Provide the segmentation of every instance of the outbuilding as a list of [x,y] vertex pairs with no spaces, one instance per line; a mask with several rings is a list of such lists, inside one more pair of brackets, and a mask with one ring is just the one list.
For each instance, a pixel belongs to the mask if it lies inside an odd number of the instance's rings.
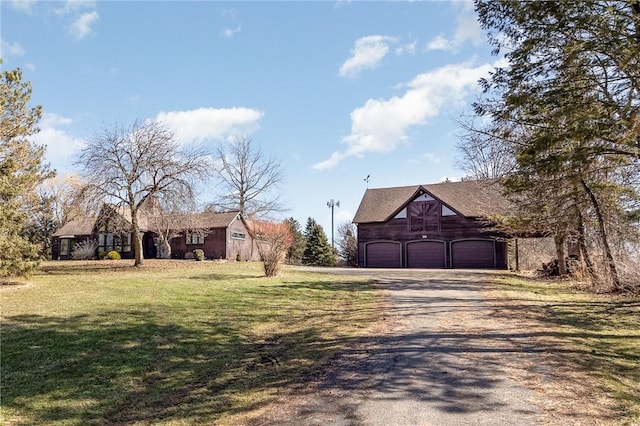
[[508,261],[506,235],[494,229],[491,216],[497,214],[505,214],[508,210],[508,203],[498,182],[494,180],[467,180],[467,181],[385,188],[367,189],[353,220],[358,230],[358,266],[373,268],[466,268],[507,269]]

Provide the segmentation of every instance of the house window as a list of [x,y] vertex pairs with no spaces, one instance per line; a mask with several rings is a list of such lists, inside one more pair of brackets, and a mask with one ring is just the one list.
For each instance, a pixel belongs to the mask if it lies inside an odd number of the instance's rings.
[[71,247],[71,239],[61,239],[60,242],[60,256],[68,256],[70,255]]
[[246,239],[246,235],[245,233],[235,232],[231,232],[231,238],[233,239],[244,240]]
[[113,250],[115,250],[121,253],[124,252],[131,252],[131,233],[100,233],[98,236],[98,252],[107,252]]
[[442,205],[441,210],[441,215],[444,216],[456,216],[457,214],[452,210],[446,206],[444,205]]
[[187,232],[186,235],[186,244],[191,245],[200,244],[204,244],[204,237],[205,237],[204,233],[200,232]]
[[414,202],[408,205],[407,212],[409,220],[408,221],[409,230],[412,232],[422,232],[429,231],[427,232],[439,231],[440,208],[439,203],[431,201],[422,202]]
[[393,217],[396,219],[403,219],[407,217],[407,210],[408,209],[404,208]]

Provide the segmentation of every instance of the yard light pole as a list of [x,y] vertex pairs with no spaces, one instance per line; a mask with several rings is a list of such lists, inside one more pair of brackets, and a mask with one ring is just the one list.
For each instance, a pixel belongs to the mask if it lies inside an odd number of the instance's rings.
[[339,201],[335,201],[332,199],[327,202],[327,206],[331,209],[331,237],[332,249],[335,250],[334,243],[334,207],[338,207],[340,206],[340,202]]

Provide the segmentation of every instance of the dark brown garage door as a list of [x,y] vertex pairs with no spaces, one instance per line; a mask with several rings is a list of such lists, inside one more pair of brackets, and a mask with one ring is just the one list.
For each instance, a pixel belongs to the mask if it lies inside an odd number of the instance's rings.
[[467,241],[456,241],[451,243],[452,259],[452,268],[496,268],[494,242],[490,240],[469,240]]
[[391,242],[374,242],[366,245],[366,267],[394,268],[398,268],[402,267],[401,258],[401,246],[399,243]]
[[407,268],[445,268],[445,243],[440,241],[418,241],[407,243]]

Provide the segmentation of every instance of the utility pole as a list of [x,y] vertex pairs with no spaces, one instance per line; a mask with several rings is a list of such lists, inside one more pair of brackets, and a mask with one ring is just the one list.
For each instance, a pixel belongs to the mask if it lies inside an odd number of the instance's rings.
[[331,209],[331,239],[332,249],[335,250],[334,241],[334,207],[338,207],[340,206],[340,202],[339,201],[335,201],[332,199],[327,202],[327,206]]

